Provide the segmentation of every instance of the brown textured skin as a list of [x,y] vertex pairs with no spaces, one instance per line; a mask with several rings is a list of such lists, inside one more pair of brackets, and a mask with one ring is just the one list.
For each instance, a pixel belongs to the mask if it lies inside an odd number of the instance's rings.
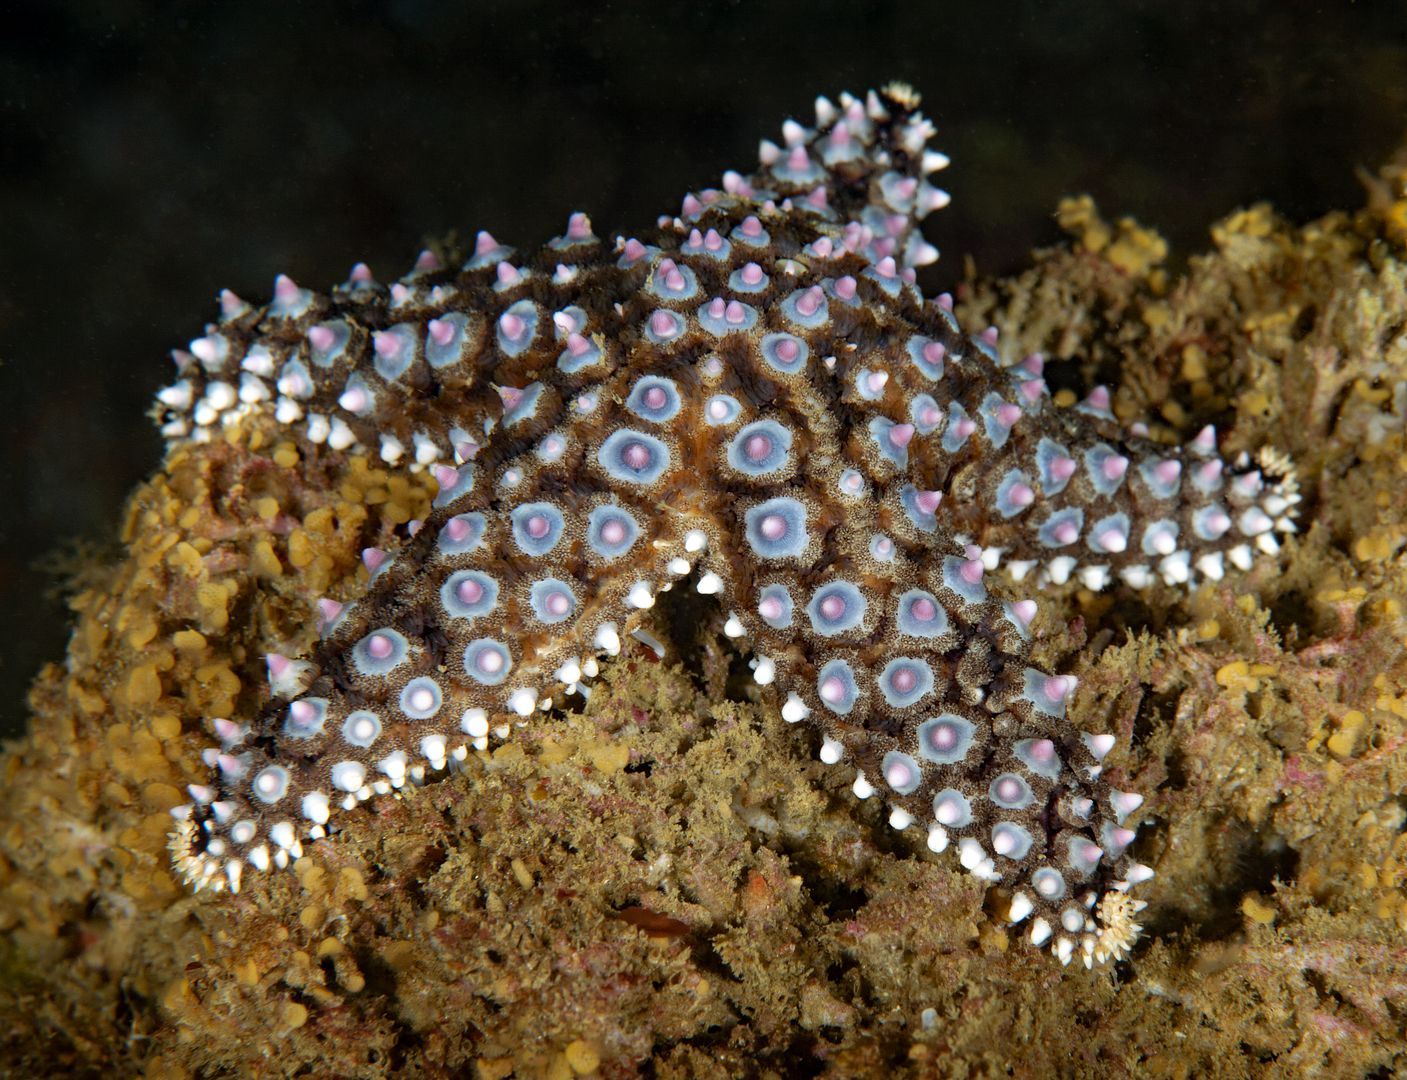
[[[386,753],[400,749],[415,763],[424,736],[441,732],[452,749],[467,741],[459,722],[466,709],[485,709],[492,727],[512,722],[509,695],[520,688],[560,700],[559,665],[599,653],[592,639],[606,622],[625,636],[640,619],[625,597],[641,581],[653,593],[679,579],[667,564],[685,557],[696,575],[717,574],[723,611],[735,613],[755,651],[775,664],[778,691],[799,695],[826,736],[844,746],[843,761],[924,830],[933,822],[935,792],[954,787],[971,799],[972,822],[950,832],[977,839],[991,857],[991,826],[1002,820],[1022,825],[1036,841],[1024,859],[995,858],[997,875],[1019,890],[1040,865],[1060,869],[1070,887],[1061,901],[1031,900],[1054,923],[1063,909],[1125,886],[1129,856],[1110,851],[1088,875],[1067,859],[1067,842],[1082,835],[1097,843],[1113,819],[1109,791],[1078,731],[1022,696],[1028,650],[1025,627],[1002,606],[1007,592],[996,582],[971,602],[945,586],[944,562],[966,558],[959,534],[1001,540],[1012,557],[1042,560],[1052,553],[1034,541],[1034,525],[1053,508],[1082,505],[1088,522],[1121,509],[1135,522],[1125,562],[1147,562],[1137,547],[1143,521],[1178,516],[1186,546],[1190,514],[1207,501],[1184,482],[1180,500],[1156,500],[1136,475],[1139,460],[1168,451],[1122,437],[1114,423],[1030,402],[1001,449],[992,446],[979,415],[991,392],[1014,402],[1020,379],[951,327],[949,316],[906,284],[892,297],[873,278],[869,260],[837,243],[829,258],[803,249],[840,228],[825,217],[747,198],[722,197],[688,222],[668,218],[643,241],[660,249],[622,269],[620,247],[597,241],[544,250],[523,265],[527,278],[507,288],[495,285],[494,269],[421,271],[404,280],[412,296],[393,310],[375,288],[315,298],[297,319],[251,309],[219,326],[235,361],[257,340],[283,361],[303,357],[316,385],[303,411],[342,417],[364,448],[390,433],[409,449],[417,432],[444,446],[457,425],[484,443],[472,460],[473,488],[435,511],[323,640],[304,695],[329,701],[326,724],[314,739],[289,739],[283,731],[288,702],[275,699],[231,752],[250,754],[249,773],[221,785],[218,799],[235,807],[227,818],[255,822],[258,837],[225,853],[239,858],[267,840],[272,822],[290,820],[306,836],[298,804],[308,791],[334,794],[328,772],[335,761],[362,761],[372,782]],[[990,511],[997,482],[1013,466],[1036,478],[1034,448],[1046,435],[1074,453],[1103,440],[1132,459],[1129,477],[1112,499],[1097,495],[1079,472],[1059,497],[1044,496],[1007,524]],[[459,364],[433,371],[419,353],[404,376],[388,385],[372,367],[372,332],[405,323],[423,343],[429,321],[455,310],[469,317],[469,343]],[[878,454],[867,425],[874,416],[907,423],[910,401],[919,392],[962,405],[979,426],[957,453],[942,450],[942,430],[913,437],[906,469]],[[880,761],[894,749],[918,758],[916,725],[941,712],[960,714],[977,726],[975,744],[957,765],[924,764],[918,789],[905,796],[886,787]],[[799,558],[762,559],[743,536],[747,509],[782,494],[804,502],[809,544]],[[668,444],[670,465],[652,485],[627,484],[603,470],[596,455],[606,437],[622,427],[645,432]],[[728,466],[725,448],[741,426],[757,419],[775,420],[794,435],[786,467],[760,480]],[[868,603],[863,624],[842,636],[814,634],[804,609],[815,587],[839,578],[860,586]],[[548,556],[530,557],[513,545],[508,520],[515,505],[549,501],[567,517],[564,538]],[[484,571],[499,581],[499,606],[472,621],[448,616],[438,596],[445,577],[464,568]],[[586,514],[608,500],[627,508],[643,530],[626,557],[606,561],[585,543]],[[934,691],[906,709],[886,705],[873,677],[897,655],[924,659],[935,675]],[[894,623],[895,599],[916,586],[940,599],[952,632],[933,641],[901,636]],[[856,305],[829,297],[825,324],[809,330],[790,322],[780,301],[800,290],[850,275],[859,280]],[[381,626],[395,628],[411,641],[409,658],[386,677],[361,674],[350,659],[350,647]],[[587,312],[586,332],[602,350],[602,361],[570,376],[556,365],[564,346],[550,316],[573,304]],[[635,382],[646,375],[673,379],[682,397],[678,414],[663,425],[642,420],[623,405]],[[747,247],[735,236],[726,262],[678,251],[693,228],[728,235],[755,213],[771,236],[764,247]],[[512,673],[499,687],[482,686],[464,674],[464,647],[488,636],[512,650]],[[570,583],[579,605],[570,620],[547,627],[527,604],[528,584],[547,575]],[[859,675],[859,699],[847,717],[832,715],[817,695],[818,670],[840,657]],[[506,357],[495,340],[499,315],[524,298],[538,305],[537,337],[521,355]],[[714,336],[695,317],[701,306],[717,296],[742,300],[760,313],[755,328]],[[436,540],[449,517],[473,511],[487,515],[485,540],[472,555],[444,556]],[[444,703],[432,720],[407,720],[396,705],[403,685],[417,675],[435,678]],[[799,374],[783,375],[764,362],[759,342],[774,331],[804,339],[810,356]],[[333,318],[352,328],[346,351],[327,369],[309,361],[308,329]],[[648,287],[664,256],[692,269],[700,288],[687,301],[663,299]],[[757,616],[758,589],[774,582],[788,586],[795,606],[792,627],[775,631]],[[1055,781],[1035,775],[1012,752],[1016,739],[1052,739],[1063,765]],[[991,779],[1008,770],[1026,777],[1036,798],[1022,810],[1000,810],[986,798]],[[909,484],[944,492],[934,532],[914,528],[899,494]],[[290,792],[272,807],[251,798],[247,778],[270,761],[291,769]],[[385,726],[373,748],[360,750],[342,740],[342,720],[354,709],[373,709]],[[945,344],[945,375],[932,381],[909,360],[906,344],[916,332]],[[532,416],[505,428],[498,387],[526,388],[536,382],[543,390]],[[377,408],[358,419],[336,404],[353,370],[375,388]],[[684,317],[684,335],[662,346],[648,341],[641,328],[662,307]],[[716,392],[734,396],[743,407],[735,423],[715,427],[702,422],[705,401]],[[730,292],[728,274],[753,260],[770,276],[764,293]],[[175,853],[188,878],[219,881],[197,841]],[[862,368],[889,372],[881,397],[869,402],[856,393],[855,375]],[[832,205],[858,199],[868,180],[862,175],[832,184]],[[860,469],[867,483],[861,497],[842,499],[837,482],[846,468]],[[567,451],[555,464],[541,462],[534,451],[548,434],[566,438]],[[893,538],[897,555],[887,564],[870,556],[870,539],[879,532]],[[684,550],[690,529],[708,535],[705,552]],[[1093,799],[1093,817],[1083,820],[1071,803]],[[221,834],[203,805],[191,819]],[[569,283],[552,278],[560,263],[578,270]],[[598,405],[583,416],[574,404],[594,394]],[[889,99],[896,126],[910,113]],[[210,377],[191,364],[198,392]]]

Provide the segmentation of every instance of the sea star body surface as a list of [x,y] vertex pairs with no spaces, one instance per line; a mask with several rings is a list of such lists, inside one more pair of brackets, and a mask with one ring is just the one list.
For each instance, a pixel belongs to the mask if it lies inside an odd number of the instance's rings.
[[256,413],[330,449],[433,470],[441,488],[432,514],[394,551],[367,550],[370,590],[353,604],[323,603],[322,643],[306,661],[270,656],[271,705],[258,717],[210,719],[220,744],[206,753],[216,777],[180,809],[171,848],[178,872],[196,888],[238,889],[247,869],[289,864],[344,811],[449,765],[583,688],[663,591],[684,580],[721,601],[727,633],[755,651],[754,678],[777,688],[784,718],[819,726],[823,761],[853,770],[855,795],[885,799],[893,827],[920,830],[934,852],[953,846],[966,869],[1012,890],[1009,916],[1064,961],[1119,956],[1137,931],[1129,889],[1153,874],[1127,854],[1140,795],[1111,788],[1100,774],[1113,737],[1081,734],[1064,717],[1075,680],[1034,669],[1028,658],[1034,604],[984,576],[999,559],[1030,585],[1079,574],[1087,586],[1220,576],[1289,529],[1295,496],[1287,468],[1223,464],[1210,429],[1184,448],[1158,447],[1117,425],[1100,391],[1070,410],[1051,405],[1037,357],[1003,367],[991,332],[964,335],[945,296],[927,301],[914,286],[914,267],[937,258],[916,224],[947,197],[928,180],[947,160],[926,147],[931,128],[907,88],[819,103],[814,127],[787,122],[782,145],[763,142],[759,171],[694,195],[640,237],[600,241],[582,213],[533,258],[520,259],[485,233],[463,267],[443,266],[430,254],[387,290],[362,267],[328,297],[279,278],[271,304],[255,308],[225,293],[222,318],[178,357],[182,377],[159,396],[168,439],[201,440]]

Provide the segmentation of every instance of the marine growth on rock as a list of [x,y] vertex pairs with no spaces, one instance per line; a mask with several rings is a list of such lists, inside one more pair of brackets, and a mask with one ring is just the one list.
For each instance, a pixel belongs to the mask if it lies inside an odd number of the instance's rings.
[[207,440],[256,414],[304,441],[432,472],[441,489],[428,519],[411,523],[399,548],[363,552],[372,584],[355,603],[322,602],[321,644],[306,658],[268,657],[270,702],[260,715],[210,717],[212,778],[178,809],[170,847],[177,871],[194,889],[239,890],[250,872],[286,866],[363,802],[424,779],[588,688],[661,593],[683,582],[721,603],[726,633],[752,652],[755,681],[776,687],[784,719],[818,727],[821,760],[852,774],[855,796],[885,800],[893,828],[920,831],[934,853],[953,848],[965,869],[1011,891],[1007,917],[1064,962],[1120,957],[1137,935],[1135,887],[1153,874],[1128,854],[1141,794],[1113,789],[1100,774],[1114,737],[1078,732],[1065,718],[1076,680],[1029,662],[1035,591],[1075,576],[1090,589],[1218,579],[1277,549],[1276,533],[1293,531],[1295,479],[1282,454],[1223,462],[1210,428],[1179,449],[1156,444],[1116,422],[1102,387],[1071,409],[1052,404],[1037,355],[1004,364],[994,330],[961,331],[949,296],[923,297],[914,270],[938,257],[917,224],[949,199],[930,179],[948,160],[926,146],[933,129],[906,86],[818,102],[813,127],[789,121],[749,175],[732,171],[639,234],[600,239],[582,212],[539,252],[523,257],[483,232],[464,266],[444,266],[431,252],[388,288],[361,265],[327,296],[280,277],[267,305],[222,294],[220,319],[177,355],[179,379],[159,394],[158,417],[170,443]]

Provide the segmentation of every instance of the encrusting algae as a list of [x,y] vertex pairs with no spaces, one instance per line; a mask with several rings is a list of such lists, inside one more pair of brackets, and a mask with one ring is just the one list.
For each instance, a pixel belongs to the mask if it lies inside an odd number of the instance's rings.
[[579,709],[541,714],[443,779],[342,815],[338,834],[234,897],[191,896],[172,874],[166,847],[174,808],[205,775],[203,718],[257,713],[266,700],[264,654],[306,654],[320,596],[349,601],[366,589],[365,547],[394,548],[398,527],[427,515],[437,487],[427,474],[291,442],[254,423],[175,451],[130,501],[120,559],[81,582],[67,664],[48,666],[32,690],[33,729],[3,757],[7,797],[0,811],[0,1006],[6,1013],[4,1060],[14,1074],[619,1076],[820,1075],[1357,1076],[1406,1069],[1407,956],[1407,654],[1407,247],[1403,244],[1404,170],[1389,165],[1365,210],[1295,228],[1258,206],[1214,226],[1214,250],[1173,275],[1157,235],[1074,200],[1059,211],[1071,239],[1010,280],[971,283],[956,298],[961,322],[996,326],[1017,353],[1043,351],[1054,403],[1072,405],[1096,382],[1117,385],[1111,411],[1172,446],[1215,422],[1233,453],[1278,445],[1295,460],[1303,498],[1298,531],[1280,555],[1222,583],[1092,591],[1077,577],[1047,588],[1034,628],[1036,664],[1079,676],[1072,723],[1118,736],[1105,779],[1149,798],[1135,855],[1158,870],[1143,911],[1107,910],[1105,925],[1135,919],[1144,929],[1126,962],[1088,972],[1021,947],[1005,921],[1011,898],[887,827],[881,800],[855,801],[850,776],[815,760],[820,735],[781,719],[779,695],[753,682],[708,599],[685,595],[650,610],[651,645],[629,639]]

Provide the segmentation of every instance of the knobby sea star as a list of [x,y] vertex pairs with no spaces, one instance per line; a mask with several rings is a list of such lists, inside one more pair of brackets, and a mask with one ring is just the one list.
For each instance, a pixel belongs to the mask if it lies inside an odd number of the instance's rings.
[[1224,464],[1210,428],[1178,450],[1156,445],[1116,423],[1102,388],[1069,410],[1050,403],[1037,355],[1004,367],[993,330],[964,336],[947,297],[923,298],[913,269],[938,257],[917,223],[948,199],[928,178],[946,165],[911,89],[894,85],[864,98],[818,99],[814,128],[788,121],[781,146],[763,141],[758,171],[692,195],[641,238],[597,239],[585,214],[527,260],[482,232],[466,265],[445,267],[431,252],[387,289],[362,265],[328,297],[279,277],[271,304],[256,308],[225,292],[220,320],[177,356],[180,380],[159,394],[158,414],[169,441],[205,440],[257,413],[310,442],[434,471],[441,493],[398,550],[363,553],[373,582],[357,603],[322,602],[322,643],[307,660],[268,657],[272,702],[259,717],[210,719],[219,744],[205,754],[217,777],[177,810],[171,848],[177,872],[195,888],[239,890],[245,869],[287,865],[343,811],[446,767],[587,685],[661,592],[686,579],[723,604],[726,634],[750,643],[756,682],[776,685],[785,719],[819,725],[823,761],[854,770],[854,794],[886,800],[892,827],[922,830],[935,853],[953,845],[968,871],[1012,890],[1009,919],[1030,921],[1029,941],[1088,963],[1122,955],[1138,932],[1130,889],[1153,874],[1127,854],[1141,795],[1113,789],[1100,775],[1114,738],[1077,732],[1064,717],[1075,680],[1034,669],[1028,659],[1034,604],[984,576],[1002,560],[1015,581],[1149,584],[1221,577],[1293,527],[1294,480],[1283,457]]

